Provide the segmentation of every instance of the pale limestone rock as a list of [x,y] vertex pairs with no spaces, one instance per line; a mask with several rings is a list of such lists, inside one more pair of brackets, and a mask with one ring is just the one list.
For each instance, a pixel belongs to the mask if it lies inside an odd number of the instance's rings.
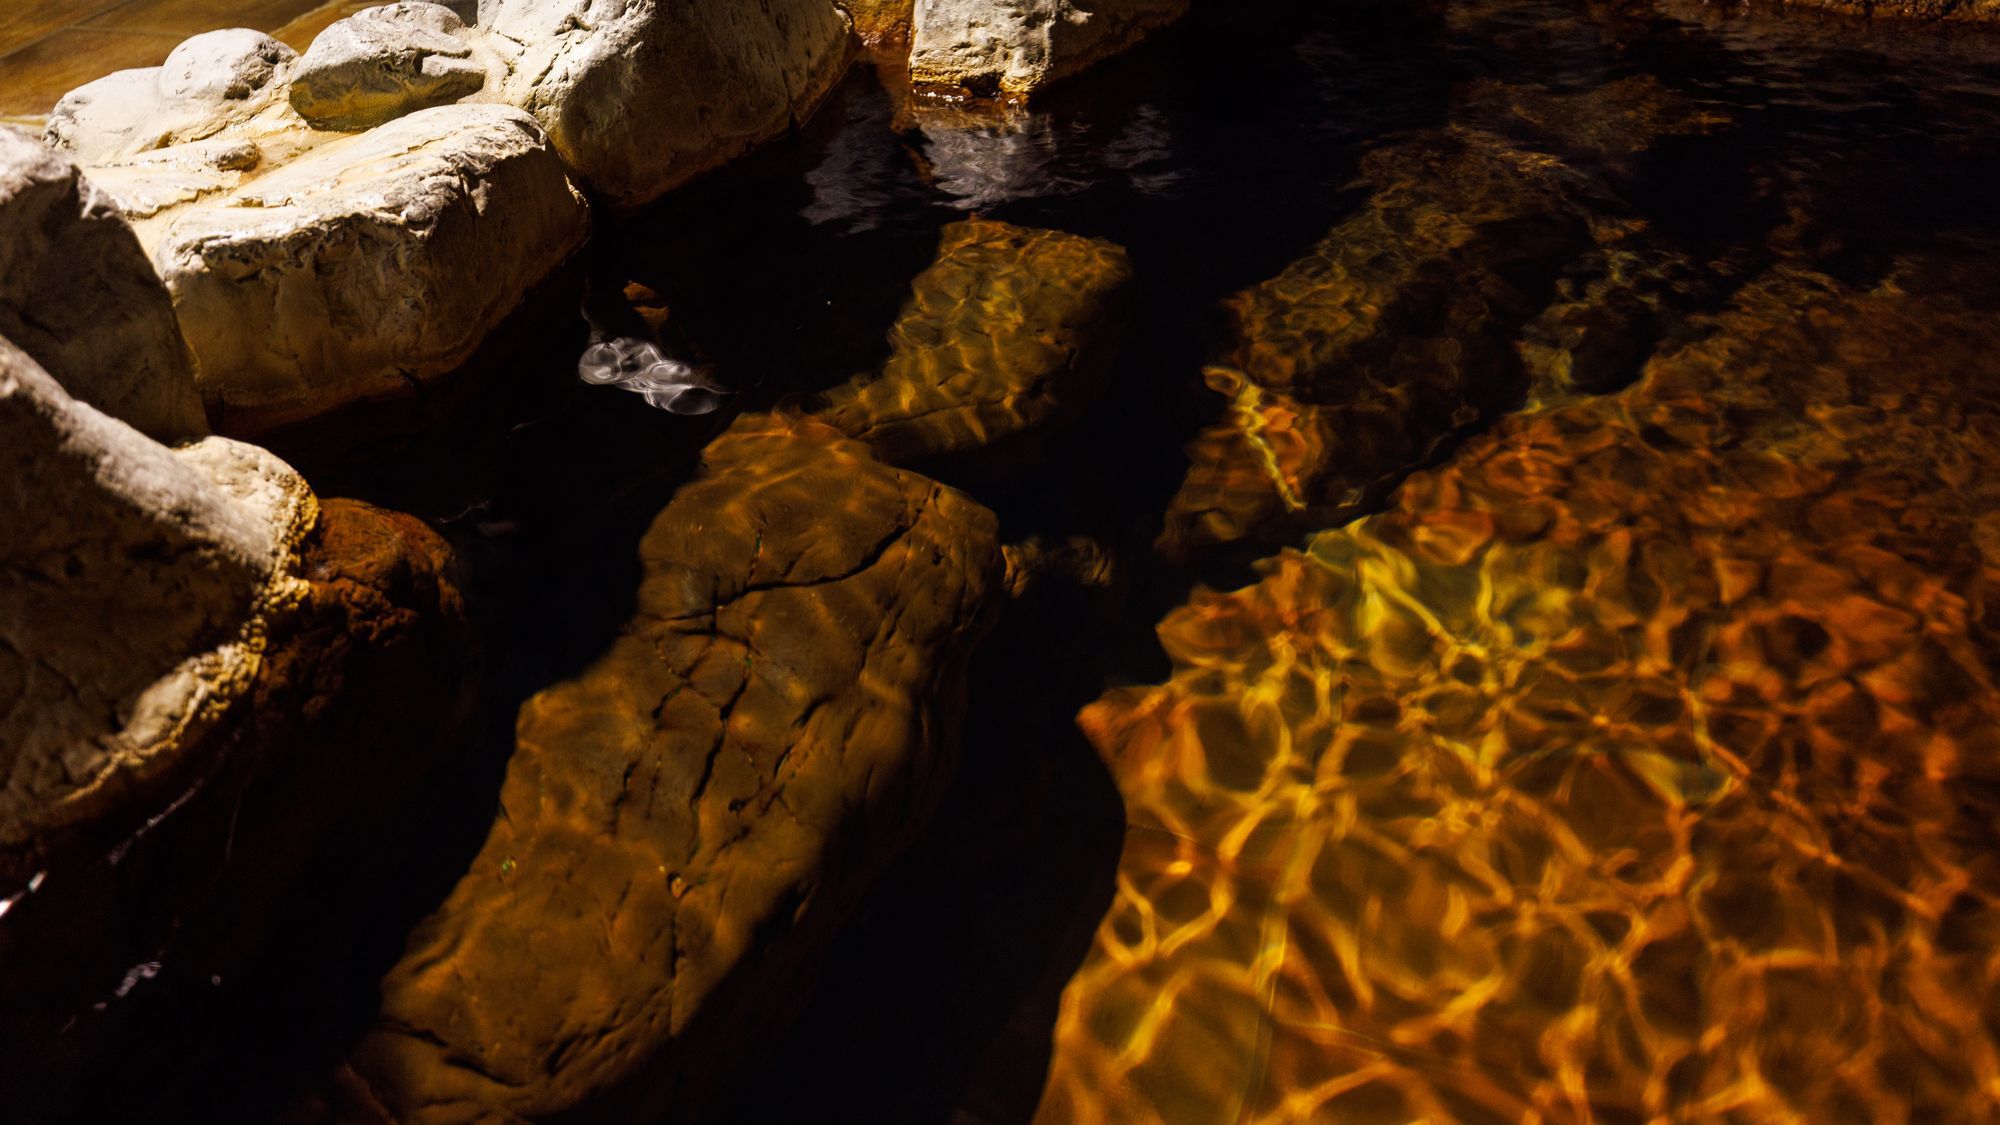
[[1042,87],[1134,46],[1148,32],[1177,20],[1188,8],[1185,0],[916,0],[910,60],[911,81],[918,86],[954,88],[982,96],[1026,97]]
[[207,433],[185,346],[169,300],[131,227],[73,164],[19,131],[0,127],[0,332],[29,354],[71,394],[158,439],[172,441]]
[[58,102],[45,128],[49,143],[70,153],[80,163],[89,166],[189,141],[201,140],[248,121],[282,103],[286,72],[297,57],[292,49],[267,35],[247,29],[227,29],[194,36],[176,48],[161,67],[119,71],[73,90]]
[[488,80],[487,65],[476,53],[463,20],[451,9],[435,3],[405,2],[371,8],[331,25],[317,37],[293,71],[289,97],[294,108],[316,127],[349,130],[367,129],[418,109],[447,104],[479,92]]
[[458,367],[529,290],[578,248],[588,231],[587,209],[537,125],[519,110],[497,105],[454,105],[419,111],[364,134],[337,139],[218,198],[163,212],[143,226],[157,237],[153,252],[197,361],[198,384],[219,427],[245,433],[310,417],[351,402],[392,395]]
[[852,37],[846,17],[828,0],[483,0],[479,23],[507,69],[498,97],[536,115],[569,166],[618,206],[636,206],[785,132],[806,116],[841,77],[849,58]]
[[197,743],[246,687],[259,665],[266,619],[295,594],[292,549],[311,524],[315,504],[302,479],[259,448],[213,437],[173,451],[70,396],[27,354],[0,338],[0,848],[30,847],[42,836],[135,799],[176,765],[181,751]]

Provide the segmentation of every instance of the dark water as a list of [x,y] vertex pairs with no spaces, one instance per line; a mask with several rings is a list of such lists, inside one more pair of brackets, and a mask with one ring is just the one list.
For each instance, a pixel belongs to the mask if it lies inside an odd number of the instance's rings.
[[[1473,588],[1592,572],[1593,559],[1480,553],[1438,561],[1403,541],[1529,507],[1521,494],[1479,492],[1500,469],[1485,441],[1537,442],[1567,481],[1605,478],[1673,507],[1719,504],[1782,525],[1789,493],[1728,458],[1825,469],[1817,493],[1939,514],[1894,544],[1795,528],[1795,554],[1832,565],[1865,548],[1919,560],[1992,527],[1984,493],[2000,304],[2000,39],[1972,30],[1726,15],[1698,5],[1489,1],[1439,5],[1207,5],[1182,28],[999,125],[917,107],[872,74],[856,74],[798,136],[601,233],[585,271],[600,292],[637,280],[665,297],[683,340],[752,410],[880,366],[887,329],[946,225],[970,215],[1103,237],[1128,248],[1145,292],[1137,329],[1107,393],[1028,464],[960,484],[1000,514],[1005,541],[1089,544],[1111,579],[1048,583],[1008,616],[975,665],[964,774],[932,833],[855,921],[799,1024],[722,1116],[738,1120],[1024,1120],[1041,1104],[1048,1119],[1646,1119],[1649,1115],[1978,1120],[1996,1081],[1988,969],[1939,959],[1951,909],[1989,918],[1987,836],[1942,813],[1930,826],[1956,843],[1863,938],[1749,940],[1722,923],[1682,931],[1638,891],[1668,877],[1609,870],[1590,856],[1684,850],[1700,875],[1665,896],[1702,918],[1722,850],[1688,843],[1713,823],[1784,836],[1777,821],[1727,820],[1703,794],[1734,785],[1760,810],[1849,801],[1832,789],[1791,790],[1806,765],[1768,772],[1709,724],[1696,750],[1658,750],[1710,780],[1676,789],[1659,839],[1593,837],[1553,805],[1513,816],[1525,736],[1443,737],[1450,706],[1501,714],[1505,692],[1446,699],[1442,668],[1472,654],[1512,691],[1567,653],[1453,624],[1490,613]],[[217,1027],[160,1056],[158,1080],[105,1092],[117,1112],[171,1116],[219,1097],[268,1106],[369,1011],[369,985],[484,834],[517,702],[589,661],[630,610],[637,538],[726,418],[681,419],[570,375],[585,334],[562,284],[481,362],[496,370],[474,409],[441,402],[411,436],[366,448],[308,433],[286,448],[323,493],[357,495],[439,519],[470,555],[502,670],[488,742],[452,773],[427,840],[352,906],[335,872],[294,924],[308,939],[200,1007]],[[1994,711],[1973,691],[1946,723],[1852,669],[1807,673],[1769,644],[1684,665],[1776,668],[1770,716],[1793,686],[1842,677],[1963,751],[1917,771],[1971,786],[1993,769],[1972,748]],[[1818,911],[1842,934],[1850,895],[1768,856],[1754,860],[1793,882],[1733,889],[1764,934]],[[1662,673],[1622,640],[1591,673],[1624,693],[1614,706],[1570,684],[1567,708],[1618,721],[1638,687],[1699,699],[1711,680]],[[1413,780],[1350,793],[1320,775],[1356,775],[1367,752],[1484,775],[1448,802]],[[1710,587],[1668,575],[1615,618],[1735,625]],[[1859,1008],[1829,1015],[1773,984],[1723,972],[1755,954]],[[1930,636],[1981,678],[2000,665],[1980,626],[1930,623]],[[1858,736],[1818,748],[1847,775],[1908,771]],[[1599,497],[1637,538],[1723,546]],[[1979,564],[1938,563],[1947,594],[1985,612]],[[1658,460],[1599,464],[1591,451],[1670,433]],[[1305,839],[1347,873],[1391,863],[1407,877],[1353,885],[1316,867]],[[1707,402],[1721,421],[1689,438],[1664,405]],[[1363,683],[1403,715],[1367,744]],[[1403,607],[1439,647],[1400,646],[1387,605]],[[1969,432],[1949,473],[1925,433]],[[1620,737],[1676,748],[1671,716]],[[1611,794],[1593,812],[1638,824],[1652,814]],[[1841,965],[1919,964],[1910,974],[1849,979]],[[1493,838],[1416,830],[1424,822],[1489,824]],[[1542,886],[1542,921],[1498,909]],[[1620,1018],[1612,995],[1676,995]],[[1726,466],[1688,486],[1690,448]],[[1147,762],[1200,761],[1170,785]],[[1428,873],[1427,846],[1456,856],[1450,872]],[[1523,874],[1501,853],[1515,845],[1539,856]],[[1942,1047],[1904,1025],[1955,1028]],[[1564,491],[1551,529],[1585,505]],[[1442,480],[1476,501],[1436,501]]]

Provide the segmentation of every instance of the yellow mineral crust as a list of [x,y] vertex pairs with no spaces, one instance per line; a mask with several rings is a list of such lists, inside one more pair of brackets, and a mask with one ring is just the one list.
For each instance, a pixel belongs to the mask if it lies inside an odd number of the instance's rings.
[[1992,1024],[2000,844],[2000,637],[2000,488],[1981,470],[2000,449],[2000,399],[1986,350],[1991,314],[1890,279],[1865,292],[1783,269],[1748,288],[1626,391],[1516,416],[1406,486],[1392,508],[1269,560],[1257,585],[1197,597],[1160,627],[1176,671],[1165,685],[1113,691],[1080,716],[1125,796],[1130,824],[1114,902],[1064,999],[1041,1121],[1990,1121],[2000,1114],[2000,1053]]

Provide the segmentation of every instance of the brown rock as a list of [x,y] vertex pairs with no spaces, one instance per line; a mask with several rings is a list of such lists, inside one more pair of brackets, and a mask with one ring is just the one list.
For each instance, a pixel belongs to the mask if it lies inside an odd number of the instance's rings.
[[497,821],[474,865],[384,981],[381,1020],[353,1051],[349,1086],[376,1111],[399,1120],[444,1121],[572,1115],[603,1121],[690,1117],[802,991],[813,960],[862,891],[924,818],[944,781],[960,675],[1001,581],[994,517],[954,491],[876,461],[864,447],[817,423],[746,418],[706,451],[704,472],[661,513],[640,546],[645,568],[635,617],[592,668],[525,704]]
[[870,49],[898,46],[907,47],[911,39],[916,0],[835,0],[846,11],[861,42]]
[[884,460],[904,466],[946,459],[1006,460],[1013,448],[1036,440],[1080,412],[1103,389],[1120,344],[1134,293],[1134,273],[1123,249],[1103,240],[973,218],[944,228],[936,262],[915,279],[910,299],[890,332],[891,354],[884,369],[793,405],[855,438],[868,442]]

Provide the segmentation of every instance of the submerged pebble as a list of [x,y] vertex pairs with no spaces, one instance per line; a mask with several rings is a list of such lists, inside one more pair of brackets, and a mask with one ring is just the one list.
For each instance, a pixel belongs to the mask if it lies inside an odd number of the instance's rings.
[[668,356],[658,344],[632,336],[596,341],[585,350],[578,362],[579,377],[588,384],[617,387],[641,395],[649,405],[681,415],[701,415],[715,412],[728,392],[688,363]]

